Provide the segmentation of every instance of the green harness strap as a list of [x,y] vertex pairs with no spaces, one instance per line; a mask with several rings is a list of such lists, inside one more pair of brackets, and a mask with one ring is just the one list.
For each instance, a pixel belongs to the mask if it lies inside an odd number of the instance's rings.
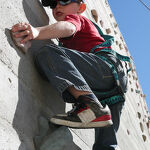
[[[104,104],[111,105],[121,101],[125,101],[125,97],[123,92],[122,91],[120,84],[120,83],[116,69],[114,65],[105,57],[101,55],[101,52],[105,52],[110,53],[120,60],[122,61],[129,62],[131,65],[131,69],[130,67],[127,71],[127,74],[130,70],[131,72],[132,67],[132,62],[130,58],[126,56],[121,55],[115,51],[109,48],[101,49],[103,50],[97,51],[96,52],[94,51],[98,48],[108,47],[111,46],[114,42],[114,37],[109,35],[104,35],[102,31],[98,25],[91,21],[97,29],[100,35],[104,38],[105,42],[101,43],[103,44],[96,45],[96,46],[92,48],[90,52],[96,55],[106,62],[109,67],[111,68],[112,72],[117,84],[117,88],[118,92],[122,94],[119,94],[112,96],[108,98],[105,98],[100,101],[102,105],[106,105]],[[113,94],[116,89],[116,88],[115,88],[111,90],[106,92],[94,91],[93,89],[94,94],[98,95],[98,97],[104,97]],[[63,46],[62,45],[59,41],[59,46]]]
[[94,24],[98,31],[100,35],[104,38],[105,42],[101,43],[102,44],[96,45],[96,46],[92,48],[90,52],[95,54],[98,55],[98,53],[102,52],[106,52],[110,53],[120,60],[123,61],[127,62],[131,64],[131,69],[130,67],[127,71],[127,73],[132,70],[132,60],[127,56],[120,55],[120,54],[113,50],[108,48],[106,48],[96,52],[94,51],[98,48],[108,47],[111,46],[114,42],[114,37],[109,35],[104,35],[102,31],[98,25],[93,22],[92,23]]
[[[120,83],[117,72],[115,67],[111,62],[111,61],[107,59],[107,58],[101,55],[101,52],[105,52],[110,53],[120,60],[122,61],[129,62],[131,64],[131,68],[127,70],[127,74],[130,70],[131,72],[132,66],[132,62],[130,58],[126,56],[121,55],[115,51],[109,48],[101,49],[103,50],[97,51],[96,52],[94,51],[98,48],[108,47],[112,45],[114,41],[114,37],[109,35],[104,35],[102,31],[98,25],[93,22],[92,23],[94,24],[98,31],[100,35],[104,38],[105,42],[101,43],[103,44],[96,45],[96,46],[92,48],[90,52],[93,53],[99,57],[106,62],[107,65],[111,68],[112,72],[117,84],[118,88],[118,92],[120,93],[122,93],[102,100],[101,101],[101,102],[104,106],[105,104],[109,105],[114,104],[120,101],[125,101],[124,94],[122,91],[120,84]],[[111,91],[103,92],[92,91],[95,93],[95,94],[104,97],[102,96],[108,95],[114,91],[112,89]]]

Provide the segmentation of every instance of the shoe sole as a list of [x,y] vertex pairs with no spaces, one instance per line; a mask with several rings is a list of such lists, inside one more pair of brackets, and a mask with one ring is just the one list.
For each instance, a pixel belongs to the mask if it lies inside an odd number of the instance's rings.
[[68,121],[57,119],[52,118],[51,117],[50,122],[57,125],[61,125],[66,126],[72,128],[77,128],[81,129],[90,128],[94,128],[107,127],[112,125],[113,124],[111,120],[96,122],[92,122],[86,123],[74,122]]

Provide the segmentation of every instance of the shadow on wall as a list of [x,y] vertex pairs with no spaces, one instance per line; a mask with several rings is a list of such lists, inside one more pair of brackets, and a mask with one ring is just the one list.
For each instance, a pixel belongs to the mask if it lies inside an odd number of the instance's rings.
[[[20,51],[17,48],[13,43],[10,36],[8,29],[6,29],[5,32],[8,41],[11,46],[16,50],[20,60],[18,68],[18,102],[16,108],[16,110],[13,121],[13,126],[17,133],[21,142],[18,150],[35,150],[34,142],[33,141],[34,137],[36,137],[36,141],[39,146],[35,149],[45,150],[49,150],[43,145],[42,149],[40,146],[43,143],[47,144],[46,139],[47,139],[53,143],[52,150],[60,150],[65,148],[65,150],[70,150],[71,147],[74,150],[80,150],[80,148],[74,144],[72,136],[70,131],[68,128],[62,127],[59,128],[59,132],[57,132],[58,127],[48,123],[48,118],[57,113],[63,113],[65,109],[64,103],[58,95],[57,91],[50,86],[50,84],[41,78],[35,69],[33,57],[36,51],[41,47],[48,42],[38,41],[33,41],[32,46],[26,55],[25,55]],[[35,7],[40,3],[36,0],[27,1],[29,0],[23,0],[23,5],[24,11],[28,20],[31,25],[36,26],[44,25],[48,24],[48,20],[44,22],[40,23],[36,20],[35,12],[39,13],[39,7]],[[61,131],[62,133],[61,138],[59,135]],[[57,145],[54,144],[57,140]],[[44,10],[45,10],[41,7],[40,8]],[[62,138],[62,140],[59,139]],[[34,14],[33,12],[34,9]]]

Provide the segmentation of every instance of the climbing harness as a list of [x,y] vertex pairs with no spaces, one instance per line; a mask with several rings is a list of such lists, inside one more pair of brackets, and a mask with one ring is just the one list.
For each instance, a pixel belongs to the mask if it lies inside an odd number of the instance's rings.
[[[115,67],[109,59],[102,55],[104,53],[106,53],[111,54],[117,58],[122,61],[127,62],[129,63],[131,67],[127,70],[127,75],[128,73],[128,72],[132,70],[132,60],[127,56],[120,55],[120,54],[113,50],[109,48],[102,49],[98,51],[97,50],[98,48],[109,47],[113,44],[114,40],[114,37],[112,36],[103,34],[103,33],[99,26],[92,21],[91,21],[97,29],[100,35],[104,38],[105,42],[102,43],[92,48],[90,52],[94,54],[104,61],[110,68],[112,71],[112,73],[116,82],[116,87],[109,91],[103,92],[97,90],[91,89],[98,98],[103,106],[107,105],[111,105],[116,103],[118,102],[125,101],[125,98],[124,91],[121,86],[120,83],[119,79],[118,74]],[[59,46],[62,46],[61,42],[59,42]]]
[[[109,66],[112,71],[112,73],[115,79],[117,86],[118,90],[117,88],[119,94],[117,94],[113,96],[107,97],[109,98],[105,98],[101,100],[100,100],[103,105],[108,104],[106,105],[111,105],[116,103],[120,101],[125,101],[124,93],[122,88],[120,84],[119,78],[115,67],[109,59],[102,55],[102,52],[108,53],[113,55],[120,60],[125,62],[129,62],[131,67],[127,70],[127,75],[128,73],[128,72],[132,70],[132,62],[130,58],[126,56],[121,55],[115,51],[109,48],[102,49],[98,51],[94,51],[98,49],[98,48],[109,47],[113,44],[114,40],[114,37],[109,35],[104,35],[102,31],[98,25],[91,21],[94,24],[98,31],[100,35],[104,38],[105,42],[102,43],[92,48],[90,52],[96,55],[104,61]],[[116,88],[106,92],[95,91],[93,90],[94,93],[100,97],[104,97],[110,95],[112,95]]]

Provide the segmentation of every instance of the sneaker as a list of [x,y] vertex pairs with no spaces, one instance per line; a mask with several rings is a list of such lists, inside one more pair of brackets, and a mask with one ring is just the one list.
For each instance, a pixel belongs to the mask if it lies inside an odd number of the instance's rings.
[[60,125],[61,125],[73,128],[89,128],[104,127],[112,125],[112,124],[110,111],[107,105],[104,109],[99,102],[100,101],[96,102],[98,101],[94,99],[93,98],[92,94],[89,95],[84,95],[80,96],[77,100],[77,102],[74,106],[72,110],[65,114],[59,114],[51,118],[50,121],[55,124]]

